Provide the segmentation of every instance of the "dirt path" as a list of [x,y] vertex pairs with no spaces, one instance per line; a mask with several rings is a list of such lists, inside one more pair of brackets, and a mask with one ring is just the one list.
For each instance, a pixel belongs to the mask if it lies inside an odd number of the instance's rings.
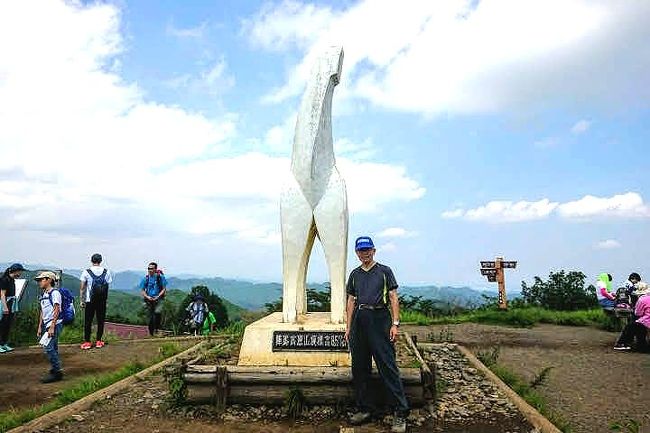
[[500,346],[499,362],[530,380],[545,367],[552,367],[547,385],[540,389],[552,409],[567,419],[575,432],[609,432],[609,423],[630,418],[641,422],[645,429],[650,429],[650,354],[613,352],[612,347],[617,334],[590,328],[543,325],[528,329],[471,324],[424,327],[408,327],[423,341],[448,336],[458,343],[466,345],[475,352],[486,348]]
[[[161,340],[152,340],[147,342],[127,343],[116,343],[110,344],[101,349],[95,349],[88,351],[82,351],[76,346],[60,347],[60,353],[65,374],[65,380],[54,384],[41,384],[40,379],[49,371],[49,365],[41,349],[36,348],[24,349],[18,349],[11,353],[0,355],[0,370],[4,372],[0,377],[0,398],[4,411],[10,407],[19,408],[28,407],[46,402],[59,390],[69,385],[77,379],[86,375],[114,371],[132,361],[138,361],[144,363],[149,363],[159,355],[159,347],[165,342]],[[179,347],[189,347],[193,342],[178,342]]]

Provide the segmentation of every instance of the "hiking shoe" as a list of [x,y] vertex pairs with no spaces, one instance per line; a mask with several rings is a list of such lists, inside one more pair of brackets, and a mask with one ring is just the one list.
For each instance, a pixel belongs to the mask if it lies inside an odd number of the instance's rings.
[[5,353],[6,352],[12,352],[14,349],[7,344],[6,344],[2,346],[1,346]]
[[63,379],[63,373],[60,371],[56,372],[51,372],[45,377],[41,380],[41,383],[48,384],[48,383],[52,383],[60,381]]
[[406,419],[400,416],[394,416],[391,428],[391,432],[394,433],[405,433],[407,429],[407,424]]
[[80,348],[83,350],[88,350],[92,348],[92,344],[89,342],[85,342],[81,344]]
[[624,345],[616,345],[614,348],[614,350],[621,351],[630,351],[632,348],[630,346]]
[[0,346],[0,355],[1,353],[5,353],[8,351],[3,347],[5,346]]
[[352,425],[357,426],[361,425],[370,421],[372,416],[369,412],[357,412],[351,416],[349,421]]
[[102,340],[98,340],[97,342],[96,340],[95,347],[99,349],[99,348],[103,348],[105,345],[105,344]]

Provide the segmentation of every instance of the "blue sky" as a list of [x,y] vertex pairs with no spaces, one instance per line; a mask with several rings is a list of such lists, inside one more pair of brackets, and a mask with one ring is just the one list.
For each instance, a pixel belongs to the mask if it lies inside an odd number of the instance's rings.
[[[619,282],[630,272],[650,273],[645,253],[650,242],[649,174],[650,100],[649,3],[632,1],[469,1],[425,2],[347,1],[335,2],[137,1],[67,3],[50,0],[3,2],[0,9],[0,234],[3,241],[0,260],[51,263],[67,267],[82,267],[91,253],[101,251],[114,269],[140,269],[153,258],[169,271],[279,281],[281,273],[278,198],[288,167],[297,107],[313,61],[329,45],[341,44],[345,51],[342,81],[335,92],[333,125],[337,162],[347,182],[351,210],[350,237],[371,233],[379,246],[378,259],[392,266],[401,283],[430,283],[489,287],[478,272],[478,261],[502,255],[521,264],[507,275],[512,284],[559,269],[579,269],[591,276],[609,270]],[[317,247],[310,270],[310,280],[325,281],[324,259]]]

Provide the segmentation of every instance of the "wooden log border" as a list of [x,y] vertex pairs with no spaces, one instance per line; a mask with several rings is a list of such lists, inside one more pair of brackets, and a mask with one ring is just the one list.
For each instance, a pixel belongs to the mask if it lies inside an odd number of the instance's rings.
[[[151,374],[175,362],[180,359],[185,358],[200,350],[206,345],[206,340],[201,342],[182,352],[121,380],[115,383],[97,391],[70,404],[35,419],[23,425],[10,430],[9,433],[29,433],[46,429],[68,420],[72,415],[88,409],[98,401],[121,392],[130,386],[144,379]],[[161,339],[159,341],[161,344],[167,340]]]
[[474,367],[480,371],[498,387],[515,405],[522,414],[531,424],[535,428],[542,433],[561,433],[561,431],[545,417],[529,404],[497,376],[486,366],[468,349],[461,345],[457,345],[458,350],[463,354]]

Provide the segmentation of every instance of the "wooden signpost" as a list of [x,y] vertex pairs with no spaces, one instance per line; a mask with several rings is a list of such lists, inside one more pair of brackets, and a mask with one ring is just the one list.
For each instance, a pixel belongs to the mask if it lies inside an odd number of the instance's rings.
[[517,261],[505,261],[502,257],[498,257],[493,261],[480,261],[482,275],[487,277],[488,282],[498,282],[498,304],[500,309],[507,309],[507,304],[504,269],[514,269],[517,265]]

